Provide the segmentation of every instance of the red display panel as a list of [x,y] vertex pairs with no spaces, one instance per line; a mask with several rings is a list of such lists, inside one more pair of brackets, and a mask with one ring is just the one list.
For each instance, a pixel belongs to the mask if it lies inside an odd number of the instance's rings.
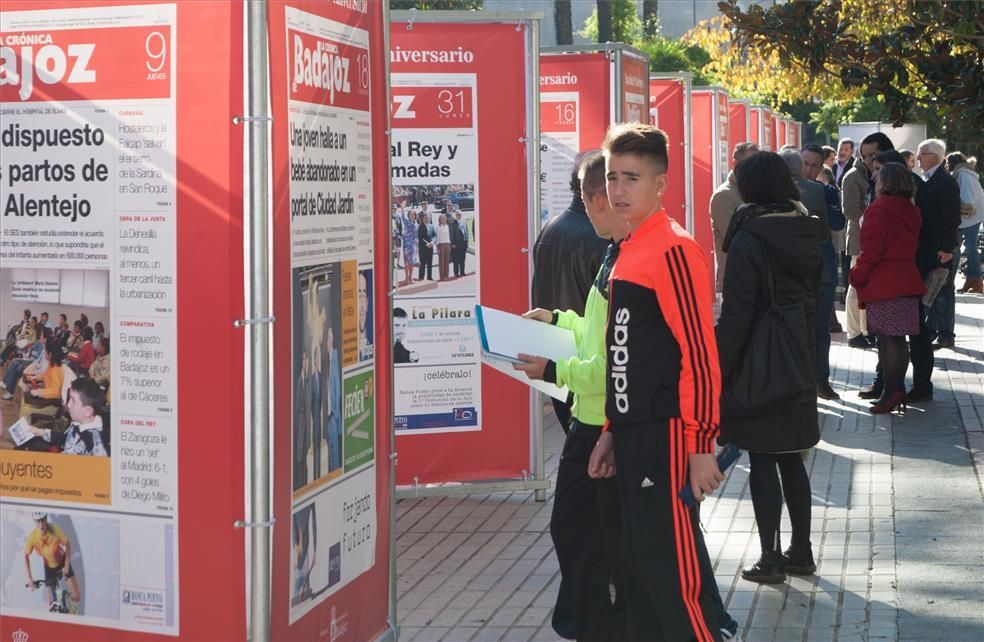
[[778,134],[779,148],[788,144],[791,144],[788,132],[788,123],[786,119],[781,119],[781,117],[778,121]]
[[622,111],[621,122],[645,122],[647,105],[649,104],[648,61],[622,51],[621,61],[622,77],[621,89]]
[[750,109],[747,102],[739,101],[731,101],[729,104],[729,152],[728,167],[733,170],[735,162],[732,153],[736,145],[745,142],[753,141],[750,135]]
[[577,155],[583,151],[599,149],[609,125],[614,121],[610,56],[604,52],[579,54],[540,53],[539,88],[540,101],[541,159],[540,188],[541,192],[540,215],[543,222],[565,210],[571,201],[570,177]]
[[763,107],[760,112],[760,116],[762,124],[761,133],[761,140],[760,147],[766,151],[776,151],[775,142],[774,122],[771,110]]
[[[527,32],[513,23],[456,23],[391,25],[391,44],[393,204],[404,225],[410,212],[428,212],[437,220],[450,208],[460,207],[471,239],[463,276],[439,277],[435,266],[432,281],[408,279],[402,269],[395,277],[399,282],[395,305],[407,312],[408,359],[395,365],[395,415],[398,458],[395,481],[401,485],[523,477],[530,467],[530,412],[528,387],[480,363],[480,349],[471,349],[478,334],[472,318],[475,303],[519,314],[528,308],[528,257],[519,250],[528,246],[530,161],[526,152],[528,101]],[[446,410],[412,401],[424,393],[449,399],[453,393],[469,400]],[[449,91],[438,98],[437,105],[418,104],[414,97],[423,87]],[[562,104],[557,124],[569,129],[570,107]],[[581,82],[582,71],[556,80],[559,86]],[[442,374],[451,371],[475,373],[460,380]],[[471,109],[473,122],[454,120]],[[429,55],[438,50],[461,53],[447,57]],[[593,114],[596,100],[578,115]],[[456,327],[448,312],[466,320]],[[443,341],[457,331],[462,341]],[[460,88],[471,88],[471,94],[457,95]],[[409,125],[424,118],[429,126]]]
[[685,138],[685,129],[687,125],[685,118],[686,83],[683,79],[651,78],[649,82],[650,92],[650,122],[665,132],[668,139],[668,155],[669,167],[667,188],[663,196],[663,209],[682,226],[687,229],[686,204],[686,165],[689,161],[686,155]]
[[770,138],[771,150],[778,152],[781,146],[780,129],[779,125],[780,121],[778,115],[770,112],[771,127],[770,130]]
[[[576,127],[579,150],[599,149],[607,129],[614,120],[614,116],[611,112],[611,81],[609,56],[604,52],[577,54],[544,53],[540,54],[539,81],[542,114],[543,105],[552,103],[551,94],[578,94],[576,99],[564,99],[564,102],[577,102]],[[560,124],[561,130],[545,129],[541,121],[541,133],[551,133],[555,131],[569,131],[568,125]],[[547,121],[548,128],[553,121]]]
[[[34,77],[33,91],[22,99],[39,108],[42,101],[58,101],[56,112],[74,101],[174,100],[174,105],[157,111],[165,119],[174,118],[174,133],[164,132],[156,122],[154,133],[173,137],[174,149],[165,154],[175,176],[151,179],[173,181],[175,200],[150,205],[174,207],[174,239],[165,240],[157,230],[141,232],[142,239],[157,235],[154,243],[174,243],[174,268],[158,269],[153,278],[174,284],[174,306],[160,315],[175,314],[176,345],[163,344],[169,355],[178,357],[176,389],[157,390],[176,397],[177,469],[165,492],[176,498],[178,528],[171,552],[177,562],[174,632],[165,634],[116,628],[112,615],[103,614],[106,626],[92,625],[93,609],[97,569],[127,551],[143,557],[147,569],[154,568],[157,548],[152,537],[99,541],[100,556],[72,566],[82,581],[83,611],[78,615],[45,613],[46,620],[0,614],[0,639],[57,642],[132,642],[245,639],[245,532],[232,525],[244,516],[244,330],[233,328],[233,320],[244,318],[243,193],[243,127],[232,122],[243,111],[243,4],[223,2],[169,3],[137,0],[5,0],[1,6],[6,20],[18,12],[50,12],[51,44],[67,55],[64,59],[51,49],[46,61],[50,84]],[[125,14],[143,13],[152,22],[173,11],[175,28],[119,28],[113,24]],[[115,597],[120,612],[141,599],[150,612],[156,597],[117,589]],[[144,214],[121,214],[118,219],[155,225],[166,217]],[[113,366],[119,368],[126,342],[113,332]],[[102,516],[99,509],[90,514],[105,522],[121,520],[114,502]],[[127,444],[121,441],[122,430],[116,431],[110,457],[119,458]],[[20,87],[6,85],[2,100],[18,101]],[[65,21],[93,23],[93,28],[57,29]],[[127,419],[128,431],[151,426],[152,421]],[[151,108],[135,106],[122,117],[144,117]],[[115,473],[112,479],[113,494],[123,481]],[[98,117],[123,111],[110,105]],[[92,12],[80,18],[69,13],[79,9]],[[11,67],[6,66],[0,77],[10,80]],[[109,272],[119,278],[124,268],[113,267]],[[119,413],[123,404],[118,394],[113,403]],[[145,324],[124,320],[123,327]],[[130,153],[117,149],[117,158]],[[17,572],[24,574],[22,557]],[[51,514],[66,509],[50,507]]]
[[[727,94],[722,89],[695,89],[692,93],[692,144],[694,237],[706,253],[709,265],[714,265],[713,244],[709,204],[713,190],[727,179],[728,133],[729,108]],[[709,279],[713,280],[713,270],[709,270]],[[711,282],[711,291],[715,290]]]
[[762,126],[762,112],[761,108],[753,107],[749,107],[749,131],[748,140],[754,143],[760,147],[763,145]]
[[[271,639],[288,642],[316,640],[357,641],[375,639],[387,629],[390,573],[391,441],[391,348],[388,252],[392,237],[388,209],[390,196],[387,88],[385,35],[387,31],[381,3],[331,3],[315,0],[271,0],[269,7],[270,88],[273,119],[273,307],[280,333],[274,335],[274,515],[278,523],[273,533]],[[343,416],[341,455],[332,444],[330,416],[323,421],[327,466],[318,455],[299,466],[297,417],[309,406],[310,390],[301,386],[302,377],[312,389],[321,388],[321,404],[314,402],[314,412]],[[327,322],[329,330],[315,341],[308,336]],[[338,395],[331,371],[341,363]],[[321,372],[320,383],[311,384],[311,372]],[[324,369],[317,369],[315,354],[319,354]],[[306,253],[317,256],[317,263],[307,260]]]

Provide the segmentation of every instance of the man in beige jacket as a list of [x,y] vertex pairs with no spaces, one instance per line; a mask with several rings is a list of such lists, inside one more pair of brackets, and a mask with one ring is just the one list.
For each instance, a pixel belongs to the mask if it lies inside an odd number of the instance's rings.
[[[734,212],[743,202],[736,183],[735,174],[733,170],[728,174],[728,179],[713,192],[710,201],[710,212],[714,247],[717,266],[716,277],[716,293],[722,293],[726,262],[726,254],[722,248],[724,239]],[[736,165],[760,150],[755,143],[744,142],[736,145],[733,154]]]
[[[851,268],[855,264],[860,253],[861,226],[863,213],[870,201],[872,175],[871,163],[877,154],[894,148],[893,144],[884,133],[876,132],[865,137],[858,147],[857,159],[852,168],[845,174],[842,185],[842,210],[847,220],[846,250],[851,259]],[[866,348],[874,345],[874,336],[869,339],[864,311],[859,308],[857,293],[853,286],[849,286],[845,303],[846,320],[845,327],[849,346],[857,348]]]

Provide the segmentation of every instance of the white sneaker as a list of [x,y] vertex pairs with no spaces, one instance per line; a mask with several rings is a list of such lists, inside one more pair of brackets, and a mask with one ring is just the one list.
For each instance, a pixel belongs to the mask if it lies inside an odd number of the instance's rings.
[[11,393],[7,392],[0,397],[0,399],[5,400],[9,400],[13,399],[13,395]]

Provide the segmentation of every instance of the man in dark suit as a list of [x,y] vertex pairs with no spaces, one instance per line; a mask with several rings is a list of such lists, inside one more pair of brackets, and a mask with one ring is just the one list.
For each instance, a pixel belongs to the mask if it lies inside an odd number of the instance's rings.
[[455,276],[465,276],[465,262],[468,245],[468,231],[460,209],[456,209],[450,219],[449,223],[451,226],[450,234],[452,250],[451,257],[453,268],[453,272]]
[[837,159],[832,168],[835,176],[837,187],[840,188],[845,174],[853,167],[855,160],[855,144],[853,140],[849,138],[845,138],[840,141],[837,154]]
[[840,207],[839,195],[835,187],[823,184],[816,180],[821,170],[825,152],[819,145],[807,145],[800,154],[802,159],[799,175],[794,180],[803,197],[802,202],[812,214],[814,209],[820,208],[823,212],[821,219],[827,222],[826,238],[823,245],[823,269],[819,304],[817,309],[815,330],[817,355],[817,393],[819,397],[829,400],[839,399],[839,395],[833,389],[829,382],[830,372],[829,360],[830,338],[829,319],[833,313],[837,273],[836,255],[832,241],[832,232],[842,230],[845,226],[846,220]]
[[929,138],[918,146],[917,159],[926,179],[927,193],[922,202],[916,201],[922,213],[925,229],[927,218],[932,221],[932,229],[926,230],[926,244],[924,248],[922,233],[920,239],[920,252],[916,259],[922,273],[927,273],[936,267],[947,267],[950,271],[949,278],[940,292],[929,316],[930,332],[936,335],[937,342],[932,348],[952,348],[954,344],[954,327],[955,299],[954,280],[956,269],[954,255],[960,243],[959,233],[960,215],[960,192],[958,183],[947,171],[943,163],[946,151],[944,141]]
[[806,178],[803,173],[810,172],[819,173],[823,150],[818,154],[811,154],[811,165],[804,171],[803,155],[794,149],[785,149],[778,153],[786,163],[800,193],[800,201],[809,213],[823,221],[827,236],[824,240],[823,267],[820,283],[820,304],[817,308],[816,321],[817,374],[817,396],[823,399],[841,399],[830,385],[830,315],[834,305],[834,285],[837,279],[833,264],[833,245],[830,239],[830,223],[827,216],[827,201],[822,185],[815,180]]
[[418,257],[420,262],[418,270],[418,280],[423,281],[426,273],[427,280],[433,280],[432,275],[432,268],[434,248],[434,240],[436,237],[436,232],[432,223],[430,223],[428,214],[424,213],[421,216],[421,221],[418,227]]

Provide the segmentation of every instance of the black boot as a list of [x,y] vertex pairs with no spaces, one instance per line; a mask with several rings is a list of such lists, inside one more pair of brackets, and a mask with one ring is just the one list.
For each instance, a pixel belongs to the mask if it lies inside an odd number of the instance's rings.
[[817,568],[811,551],[808,549],[804,551],[796,551],[791,545],[783,554],[784,569],[787,573],[797,575],[810,575],[814,574]]
[[753,566],[747,567],[742,570],[742,578],[749,581],[769,584],[782,583],[786,581],[786,576],[783,566],[783,558],[778,551],[767,551],[762,554],[760,558]]

